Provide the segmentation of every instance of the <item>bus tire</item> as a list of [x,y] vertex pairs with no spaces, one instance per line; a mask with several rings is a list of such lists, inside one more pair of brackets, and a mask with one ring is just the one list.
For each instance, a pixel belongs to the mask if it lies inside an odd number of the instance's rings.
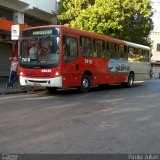
[[51,93],[55,93],[56,92],[58,88],[56,87],[46,87],[47,90]]
[[82,77],[81,82],[81,86],[78,88],[81,93],[84,93],[89,91],[90,90],[90,86],[91,82],[90,76],[89,76],[86,74],[85,73]]
[[132,88],[134,83],[134,74],[132,73],[130,73],[128,77],[127,83],[125,83],[125,86],[128,88]]

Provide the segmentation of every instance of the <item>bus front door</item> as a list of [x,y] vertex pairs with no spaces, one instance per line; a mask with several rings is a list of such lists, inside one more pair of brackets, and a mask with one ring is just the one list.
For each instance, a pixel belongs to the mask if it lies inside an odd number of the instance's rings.
[[68,35],[63,37],[63,83],[63,87],[71,87],[78,86],[80,83],[79,72],[78,55],[78,38],[75,36],[70,36]]

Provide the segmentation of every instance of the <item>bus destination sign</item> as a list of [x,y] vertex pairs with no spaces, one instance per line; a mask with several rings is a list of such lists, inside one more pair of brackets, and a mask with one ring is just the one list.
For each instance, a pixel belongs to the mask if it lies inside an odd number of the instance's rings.
[[35,36],[33,37],[43,36],[47,36],[47,35],[51,36],[52,35],[59,36],[60,32],[59,28],[37,28],[35,29],[29,29],[22,32],[22,37],[30,37]]
[[52,35],[53,31],[54,30],[49,29],[51,30],[39,30],[33,31],[33,36],[44,35]]

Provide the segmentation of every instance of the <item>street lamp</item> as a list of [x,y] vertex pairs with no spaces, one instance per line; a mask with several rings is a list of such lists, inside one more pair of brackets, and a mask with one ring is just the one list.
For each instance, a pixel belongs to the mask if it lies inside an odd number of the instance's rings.
[[[60,0],[56,0],[56,14],[57,16],[59,4]],[[58,19],[56,15],[57,23],[58,25]]]
[[57,13],[58,11],[58,7],[60,0],[56,0],[57,4],[56,2],[57,6]]

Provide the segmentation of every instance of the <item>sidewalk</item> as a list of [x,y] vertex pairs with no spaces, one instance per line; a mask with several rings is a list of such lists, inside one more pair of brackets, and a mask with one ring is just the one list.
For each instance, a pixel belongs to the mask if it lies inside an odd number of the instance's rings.
[[22,91],[22,93],[27,91],[24,91],[20,88],[19,81],[17,80],[14,85],[13,88],[8,88],[7,90],[6,85],[6,83],[8,79],[8,77],[0,77],[0,95],[5,94],[6,94],[21,93]]
[[[0,77],[0,95],[6,94],[10,94],[23,93],[24,93],[28,92],[32,90],[23,90],[21,88],[18,80],[15,82],[13,88],[8,88],[7,90],[6,85],[6,83],[8,79],[8,77]],[[46,89],[44,88],[38,88],[31,91],[39,91]]]

